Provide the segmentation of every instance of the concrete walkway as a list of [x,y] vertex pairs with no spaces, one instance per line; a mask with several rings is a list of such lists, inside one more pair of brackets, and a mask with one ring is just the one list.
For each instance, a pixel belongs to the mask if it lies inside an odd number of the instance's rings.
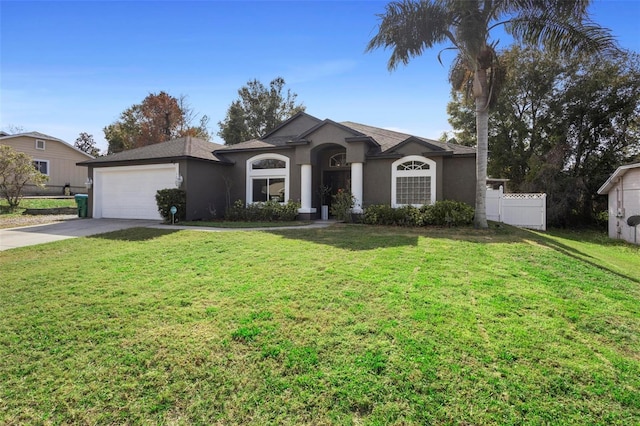
[[159,224],[159,221],[144,220],[103,219],[74,219],[50,224],[4,229],[0,230],[0,251],[6,250],[18,247],[29,246],[72,238],[88,236],[131,228],[136,227],[145,227]]
[[197,231],[220,232],[265,230],[263,231],[294,229],[305,229],[322,228],[331,225],[334,221],[317,221],[309,225],[278,227],[256,228],[222,228],[191,226],[165,225],[157,221],[149,220],[103,219],[74,219],[56,223],[0,230],[0,251],[21,247],[40,244],[67,239],[94,235],[121,230],[137,227],[143,227],[159,229],[188,230]]

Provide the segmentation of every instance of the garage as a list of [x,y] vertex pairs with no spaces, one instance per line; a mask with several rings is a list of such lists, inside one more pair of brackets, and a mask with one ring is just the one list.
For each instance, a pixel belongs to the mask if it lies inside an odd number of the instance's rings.
[[155,197],[158,189],[175,188],[176,177],[178,176],[178,164],[154,164],[148,165],[105,167],[96,167],[94,171],[93,186],[94,191],[93,212],[93,218],[147,219],[158,220],[162,219],[158,211]]

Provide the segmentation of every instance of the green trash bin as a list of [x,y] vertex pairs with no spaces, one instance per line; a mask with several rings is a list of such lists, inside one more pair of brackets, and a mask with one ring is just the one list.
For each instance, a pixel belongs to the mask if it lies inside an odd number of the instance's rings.
[[76,194],[75,197],[75,201],[77,205],[78,213],[78,217],[85,218],[87,217],[88,205],[88,194]]

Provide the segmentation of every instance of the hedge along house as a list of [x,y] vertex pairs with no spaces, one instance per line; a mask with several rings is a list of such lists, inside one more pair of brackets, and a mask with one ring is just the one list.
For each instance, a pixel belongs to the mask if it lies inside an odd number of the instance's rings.
[[[291,200],[300,202],[299,217],[303,219],[318,218],[320,211],[320,187],[329,187],[333,195],[340,189],[351,191],[355,199],[354,213],[360,213],[365,205],[388,204],[393,206],[430,204],[438,200],[457,200],[473,205],[475,194],[475,149],[454,144],[444,143],[402,133],[350,122],[338,123],[328,119],[323,120],[300,112],[260,139],[229,146],[218,145],[191,138],[191,149],[180,139],[120,153],[81,163],[89,167],[89,176],[94,183],[90,196],[90,210],[94,217],[133,217],[134,205],[141,202],[133,179],[155,182],[158,188],[162,174],[164,187],[176,187],[176,177],[183,176],[182,188],[187,191],[187,220],[207,219],[213,215],[203,206],[214,206],[219,217],[230,203],[240,199],[247,204],[272,200],[285,203]],[[104,207],[111,204],[121,206],[115,213]],[[147,204],[139,210],[151,213],[151,204]],[[192,164],[198,164],[198,174],[191,174]],[[140,214],[138,218],[151,218],[151,214]],[[147,185],[145,191],[151,192],[154,185]],[[135,178],[127,179],[129,172],[135,173]],[[130,203],[130,209],[123,207]],[[197,144],[197,152],[192,149]]]

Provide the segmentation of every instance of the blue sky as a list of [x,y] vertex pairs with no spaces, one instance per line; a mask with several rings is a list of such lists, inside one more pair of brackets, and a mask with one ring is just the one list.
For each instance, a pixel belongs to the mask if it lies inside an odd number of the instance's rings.
[[[211,1],[180,2],[170,1],[15,1],[0,1],[0,129],[18,126],[27,131],[38,131],[73,143],[80,132],[92,133],[101,150],[107,147],[102,129],[117,119],[122,111],[153,93],[165,91],[174,96],[185,95],[194,112],[209,115],[212,133],[218,132],[217,122],[223,119],[230,103],[237,98],[237,89],[256,77],[265,84],[280,75],[312,115],[337,121],[353,121],[436,139],[449,128],[445,106],[449,100],[448,61],[454,55],[445,53],[445,67],[436,60],[438,50],[433,50],[390,73],[386,68],[389,52],[364,53],[366,44],[376,31],[379,13],[384,12],[385,1],[237,1],[233,2]],[[612,31],[623,48],[640,52],[640,2],[636,0],[596,0],[590,9],[594,20]],[[223,143],[216,135],[213,141]]]

